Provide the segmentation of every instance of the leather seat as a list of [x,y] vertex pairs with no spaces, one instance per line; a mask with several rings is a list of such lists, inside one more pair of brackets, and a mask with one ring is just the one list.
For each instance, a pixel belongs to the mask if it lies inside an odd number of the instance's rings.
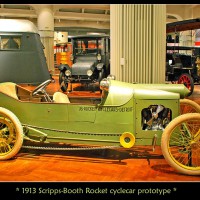
[[56,103],[70,103],[69,99],[67,95],[61,92],[55,92],[53,95],[53,101]]
[[16,88],[16,84],[11,82],[3,82],[5,83],[1,83],[0,86],[0,92],[1,92],[16,99],[18,99]]

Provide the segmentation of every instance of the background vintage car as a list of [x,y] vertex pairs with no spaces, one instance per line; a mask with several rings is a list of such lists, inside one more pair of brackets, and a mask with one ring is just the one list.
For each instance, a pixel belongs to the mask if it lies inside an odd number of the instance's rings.
[[[200,53],[200,49],[199,45],[193,45],[191,46],[183,45],[184,43],[180,41],[179,36],[181,36],[182,32],[189,30],[198,30],[198,28],[200,24],[198,17],[197,19],[192,19],[180,21],[169,23],[166,24],[166,28],[167,36],[166,40],[167,44],[166,49],[167,53],[166,54],[166,81],[171,81],[169,82],[181,84],[182,83],[186,85],[186,86],[190,91],[190,96],[193,92],[194,88],[194,84],[196,83],[198,84],[200,80],[200,59],[199,61]],[[172,38],[172,35],[174,35],[174,38]]]
[[68,88],[68,83],[78,83],[85,84],[96,83],[100,83],[101,80],[106,77],[110,74],[110,39],[108,35],[102,35],[96,34],[98,35],[93,35],[73,36],[71,39],[73,50],[71,57],[73,62],[72,66],[66,64],[62,64],[58,67],[60,71],[59,80],[59,84],[61,85],[61,89],[65,92]]

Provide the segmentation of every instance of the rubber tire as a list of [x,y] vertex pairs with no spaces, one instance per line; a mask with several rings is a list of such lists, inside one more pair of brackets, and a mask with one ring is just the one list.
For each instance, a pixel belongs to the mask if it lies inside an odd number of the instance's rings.
[[63,81],[62,77],[65,77],[65,73],[61,71],[59,75],[59,82],[60,86]]
[[64,82],[66,81],[62,79],[63,76],[65,80],[66,78],[64,72],[60,72],[59,77],[59,81],[60,89],[64,92],[66,92],[68,87],[68,83]]
[[[185,105],[189,107],[190,107],[189,113],[196,113],[194,112],[199,113],[200,113],[200,105],[197,103],[189,99],[180,99],[180,107],[181,105]],[[182,114],[180,115],[188,113],[188,109],[187,108],[187,112],[181,112],[181,108],[180,110],[180,114]]]
[[68,87],[68,83],[67,86],[64,82],[64,84],[60,86],[60,89],[63,91],[61,92],[66,92]]
[[14,145],[11,151],[6,154],[1,155],[1,151],[0,154],[0,161],[5,160],[7,160],[13,157],[18,153],[22,146],[23,142],[23,129],[21,124],[19,120],[14,113],[13,113],[7,109],[5,108],[0,107],[0,115],[6,116],[6,118],[7,118],[11,121],[13,125],[15,130],[16,130],[16,140]]
[[161,149],[164,157],[169,165],[174,168],[174,169],[180,173],[188,175],[200,175],[200,167],[199,165],[198,169],[188,169],[188,167],[184,167],[179,164],[171,154],[168,146],[170,139],[172,133],[175,128],[182,123],[191,119],[196,119],[200,121],[200,114],[198,113],[186,113],[188,114],[184,114],[177,117],[168,124],[163,133],[161,139]]
[[104,77],[105,77],[105,72],[103,67],[102,70],[99,72],[98,79],[99,84]]

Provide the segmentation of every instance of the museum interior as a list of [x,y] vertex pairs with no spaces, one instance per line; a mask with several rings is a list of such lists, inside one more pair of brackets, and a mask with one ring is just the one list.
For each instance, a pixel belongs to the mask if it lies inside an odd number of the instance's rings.
[[34,181],[49,182],[91,182],[147,182],[200,181],[200,59],[200,4],[69,4],[0,4],[0,104],[0,182],[30,182]]

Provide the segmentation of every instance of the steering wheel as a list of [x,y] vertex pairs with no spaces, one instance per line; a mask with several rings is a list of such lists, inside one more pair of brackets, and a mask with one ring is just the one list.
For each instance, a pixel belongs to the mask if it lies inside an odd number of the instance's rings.
[[50,79],[48,80],[46,80],[46,81],[42,83],[38,86],[31,92],[31,96],[35,96],[39,94],[40,93],[45,95],[45,98],[46,100],[51,102],[52,101],[50,97],[49,96],[46,91],[46,87],[50,84],[52,80]]

